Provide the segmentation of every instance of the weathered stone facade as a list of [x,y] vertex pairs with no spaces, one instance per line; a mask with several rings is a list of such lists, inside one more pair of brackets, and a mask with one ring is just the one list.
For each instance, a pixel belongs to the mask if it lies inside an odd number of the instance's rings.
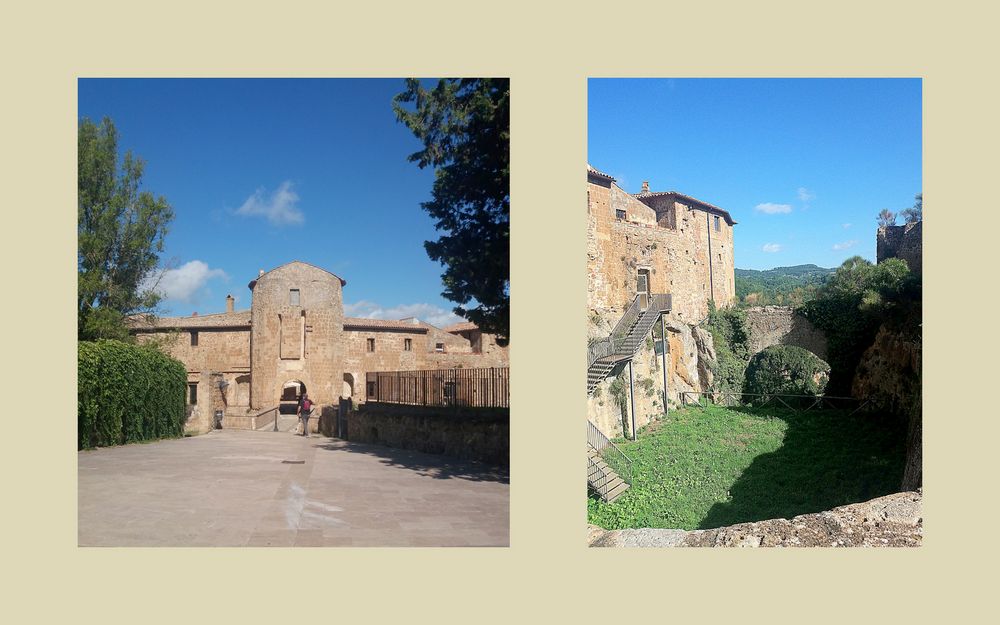
[[261,274],[249,284],[252,301],[250,310],[232,311],[232,298],[227,298],[227,313],[157,319],[152,325],[137,321],[131,329],[140,341],[160,340],[168,352],[188,367],[189,403],[195,404],[189,424],[201,431],[211,422],[216,394],[230,427],[251,427],[249,415],[274,407],[303,388],[319,407],[335,403],[342,396],[363,404],[367,371],[423,370],[462,367],[507,367],[508,348],[497,344],[496,338],[465,322],[443,330],[415,319],[383,320],[344,317],[342,278],[317,267],[296,261]]
[[[723,308],[735,302],[734,247],[733,220],[728,211],[677,192],[650,192],[644,183],[643,192],[632,196],[616,185],[613,178],[588,166],[587,199],[588,235],[588,339],[606,338],[638,293],[641,282],[647,282],[648,293],[669,293],[672,297],[671,311],[665,317],[667,340],[666,366],[667,402],[679,403],[680,391],[705,391],[712,382],[709,362],[715,358],[711,334],[696,326],[707,317],[710,301]],[[649,336],[632,359],[636,428],[640,428],[663,411],[664,382],[662,342]],[[628,364],[624,362],[594,389],[588,400],[588,418],[607,436],[620,436],[627,428],[620,404],[624,401],[631,413]]]
[[899,258],[905,261],[912,273],[922,274],[922,221],[898,226],[884,226],[879,228],[877,232],[877,263],[889,258]]

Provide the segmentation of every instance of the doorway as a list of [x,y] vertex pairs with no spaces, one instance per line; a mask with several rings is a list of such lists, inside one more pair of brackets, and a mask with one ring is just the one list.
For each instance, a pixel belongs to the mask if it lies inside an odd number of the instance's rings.
[[639,268],[637,274],[637,294],[639,298],[639,304],[640,310],[645,310],[648,308],[650,296],[650,268]]

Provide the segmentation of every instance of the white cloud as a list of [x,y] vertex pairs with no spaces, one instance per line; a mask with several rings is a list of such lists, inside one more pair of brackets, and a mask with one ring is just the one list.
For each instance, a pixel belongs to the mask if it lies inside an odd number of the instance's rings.
[[165,270],[157,283],[153,284],[155,276],[145,283],[144,288],[153,289],[165,299],[189,303],[193,303],[199,291],[206,285],[209,280],[216,278],[228,278],[227,274],[221,269],[211,269],[205,262],[198,260],[192,260],[176,269]]
[[425,303],[403,304],[388,308],[384,308],[377,303],[365,300],[344,305],[345,315],[364,318],[396,320],[414,316],[422,321],[441,328],[464,320],[447,309]]
[[297,205],[299,197],[293,190],[291,181],[284,181],[274,192],[267,196],[264,187],[259,188],[236,210],[236,214],[247,216],[263,216],[272,224],[280,226],[287,225],[300,224],[304,222],[304,215]]
[[792,209],[791,205],[786,204],[764,203],[756,205],[755,210],[767,214],[791,213]]
[[804,187],[799,187],[797,191],[798,199],[803,202],[808,202],[815,199],[815,195],[806,188]]
[[782,248],[782,245],[777,243],[766,243],[761,248],[763,252],[769,253],[773,253],[780,252]]
[[852,240],[834,244],[832,247],[833,250],[838,251],[848,249],[855,246],[859,242],[856,240]]
[[845,229],[847,229],[851,227],[852,225],[852,223],[845,223],[841,226]]

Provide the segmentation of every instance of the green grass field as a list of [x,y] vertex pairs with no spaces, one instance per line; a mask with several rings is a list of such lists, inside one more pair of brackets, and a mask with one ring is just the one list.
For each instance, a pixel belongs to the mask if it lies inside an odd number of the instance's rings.
[[587,500],[589,522],[608,529],[651,527],[655,528],[705,529],[745,522],[793,516],[862,501],[898,491],[904,464],[905,424],[871,415],[848,416],[848,411],[813,411],[797,413],[791,410],[708,407],[674,411],[641,432],[636,440],[617,443],[633,462],[633,487],[610,505],[591,497]]

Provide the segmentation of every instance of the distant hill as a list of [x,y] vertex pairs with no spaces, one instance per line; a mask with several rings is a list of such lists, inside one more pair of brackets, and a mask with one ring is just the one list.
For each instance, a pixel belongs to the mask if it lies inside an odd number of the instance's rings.
[[836,270],[832,268],[824,268],[811,264],[780,267],[768,270],[735,269],[735,284],[737,300],[744,305],[767,305],[771,304],[788,305],[799,305],[812,297],[820,285]]

